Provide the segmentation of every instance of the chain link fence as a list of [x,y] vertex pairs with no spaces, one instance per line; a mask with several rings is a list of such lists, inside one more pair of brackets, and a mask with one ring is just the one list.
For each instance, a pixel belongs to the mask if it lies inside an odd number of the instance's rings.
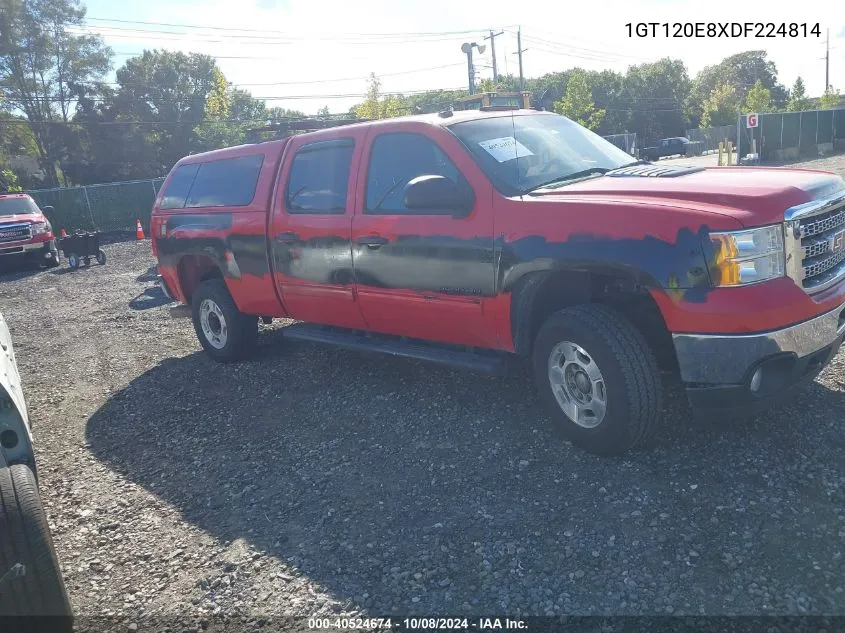
[[690,142],[692,149],[691,154],[700,155],[718,151],[719,144],[726,141],[730,141],[734,144],[736,143],[737,129],[735,125],[729,125],[706,128],[687,129],[685,135]]
[[144,229],[148,234],[151,211],[156,196],[164,180],[160,179],[121,182],[66,188],[44,189],[27,191],[40,207],[53,206],[53,211],[45,213],[57,232],[63,227],[69,234],[77,229],[86,230],[111,231],[135,230],[136,219],[140,219]]
[[633,156],[636,154],[637,146],[637,133],[622,133],[620,134],[609,135],[602,137],[606,140],[610,142],[627,153]]
[[815,156],[845,148],[845,108],[822,110],[758,114],[758,127],[748,129],[745,114],[739,117],[740,137],[738,147],[739,156],[755,153],[759,154],[760,161],[797,159],[801,156]]

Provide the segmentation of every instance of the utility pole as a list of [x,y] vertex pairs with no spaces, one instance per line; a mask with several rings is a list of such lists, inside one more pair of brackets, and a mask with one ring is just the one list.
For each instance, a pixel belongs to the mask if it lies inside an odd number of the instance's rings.
[[524,86],[523,63],[523,53],[528,49],[523,49],[521,43],[521,27],[519,27],[517,34],[517,40],[518,50],[516,54],[518,55],[519,65],[520,92],[524,92]]
[[[826,44],[825,67],[825,89],[824,91],[826,94],[829,89],[830,84],[829,83],[829,28],[827,29]],[[494,62],[495,65],[495,59]]]
[[495,48],[495,37],[502,35],[504,31],[494,34],[492,30],[490,30],[490,35],[484,38],[485,40],[489,39],[491,48],[492,64],[494,86],[498,81],[498,76],[496,55]]

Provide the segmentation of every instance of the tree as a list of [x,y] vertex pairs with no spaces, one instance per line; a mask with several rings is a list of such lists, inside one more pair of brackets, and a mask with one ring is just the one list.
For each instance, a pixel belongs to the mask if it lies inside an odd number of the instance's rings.
[[167,172],[177,160],[188,154],[208,149],[208,140],[196,132],[206,120],[226,120],[228,104],[226,82],[212,57],[200,54],[153,50],[144,52],[141,56],[130,59],[115,73],[119,87],[113,99],[118,118],[137,123],[141,137],[135,143],[152,145],[155,149],[156,160],[155,173],[136,177],[155,177]]
[[748,92],[759,79],[765,88],[770,89],[773,109],[781,109],[785,105],[788,92],[778,81],[776,64],[768,59],[766,51],[759,50],[744,52],[729,56],[717,64],[705,67],[695,78],[686,105],[687,113],[692,125],[697,125],[704,113],[704,105],[718,86],[730,85],[734,88],[736,102],[740,104],[744,103]]
[[739,101],[735,87],[728,84],[723,84],[718,86],[712,91],[703,104],[703,113],[701,117],[701,127],[713,127],[732,124],[738,115],[738,105]]
[[6,191],[9,192],[17,192],[22,191],[22,187],[18,183],[17,175],[10,169],[0,170],[0,192]]
[[375,73],[371,73],[369,78],[365,101],[353,108],[354,115],[360,118],[372,120],[396,117],[405,114],[406,109],[400,97],[391,95],[382,96],[380,91],[381,83]]
[[793,112],[809,110],[811,106],[811,102],[806,96],[806,90],[803,80],[799,75],[796,79],[790,91],[789,98],[787,105],[787,110]]
[[623,89],[618,97],[606,106],[628,115],[620,118],[620,122],[627,120],[626,128],[637,133],[642,144],[654,139],[683,135],[688,123],[684,108],[684,102],[688,95],[691,84],[686,67],[681,60],[665,58],[656,62],[637,65],[630,67],[623,80]]
[[317,111],[317,117],[321,118],[326,119],[330,118],[330,112],[328,107],[327,105],[322,107]]
[[451,91],[441,90],[433,90],[409,96],[404,99],[406,106],[406,111],[412,114],[435,113],[453,106],[456,101],[461,98],[469,94],[466,90]]
[[41,164],[52,184],[58,186],[60,182],[58,165],[66,155],[65,150],[73,104],[77,99],[99,91],[101,78],[111,69],[111,51],[98,36],[73,34],[69,29],[83,25],[85,9],[79,0],[0,0],[0,95],[11,109],[22,112],[31,126]]
[[839,105],[840,97],[839,90],[830,86],[820,98],[819,101],[819,107],[822,109],[828,109],[837,107]]
[[773,108],[770,90],[764,87],[759,79],[745,97],[744,111],[753,113],[768,112],[772,112]]
[[560,100],[554,103],[553,109],[556,113],[564,115],[583,126],[593,130],[598,127],[605,115],[605,109],[596,109],[590,88],[583,72],[573,73],[569,79],[564,97]]

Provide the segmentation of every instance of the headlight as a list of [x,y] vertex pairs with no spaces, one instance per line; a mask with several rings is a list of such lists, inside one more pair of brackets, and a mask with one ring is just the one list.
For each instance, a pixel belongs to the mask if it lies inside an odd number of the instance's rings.
[[747,230],[728,232],[710,233],[710,239],[716,250],[716,259],[712,283],[717,286],[736,286],[754,283],[784,276],[785,260],[782,228],[779,224]]
[[51,227],[49,222],[35,222],[31,224],[31,233],[33,236],[47,233],[51,231]]

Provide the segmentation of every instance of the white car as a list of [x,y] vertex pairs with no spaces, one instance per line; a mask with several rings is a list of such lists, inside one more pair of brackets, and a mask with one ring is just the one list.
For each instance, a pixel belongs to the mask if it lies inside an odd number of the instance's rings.
[[[0,630],[6,630],[3,622],[8,616],[49,617],[39,622],[36,630],[67,631],[72,630],[72,613],[57,557],[39,494],[29,420],[9,330],[5,320],[0,313]],[[13,626],[10,630],[30,630],[23,626]]]

